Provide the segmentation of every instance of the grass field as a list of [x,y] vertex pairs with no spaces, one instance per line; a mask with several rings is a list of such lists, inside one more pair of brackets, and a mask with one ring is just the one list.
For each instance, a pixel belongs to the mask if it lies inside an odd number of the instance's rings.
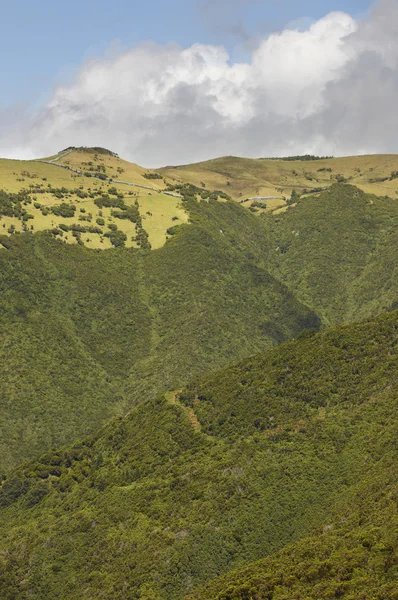
[[[125,203],[128,207],[138,201],[143,227],[148,235],[152,248],[159,248],[165,243],[167,236],[167,229],[179,223],[187,222],[188,218],[178,198],[141,187],[132,187],[78,174],[57,165],[68,160],[71,167],[83,170],[86,166],[83,162],[95,162],[94,158],[95,154],[71,152],[53,164],[39,161],[0,160],[0,188],[10,193],[17,193],[28,189],[32,202],[29,206],[29,212],[33,217],[28,223],[28,230],[37,231],[57,228],[63,223],[69,225],[78,220],[95,225],[98,218],[103,218],[105,222],[103,233],[106,233],[108,224],[115,224],[127,237],[125,244],[128,248],[135,246],[136,224],[126,219],[120,220],[111,216],[111,209],[104,207],[101,212],[94,202],[95,197],[108,192],[110,187],[115,188],[118,194],[123,195]],[[105,175],[112,178],[117,176],[138,185],[154,187],[160,190],[165,185],[162,180],[148,180],[143,177],[146,170],[113,156],[101,156],[97,160],[99,165],[105,165]],[[76,216],[71,219],[62,218],[51,213],[43,214],[43,207],[50,208],[62,202],[68,202],[76,206]],[[87,247],[104,249],[112,246],[109,239],[97,233],[82,233],[81,240]],[[17,232],[22,231],[23,222],[15,217],[2,216],[0,220],[0,232],[8,234],[12,229]],[[61,237],[65,242],[76,243],[76,238],[66,231]],[[54,189],[64,190],[63,198],[55,197]],[[77,190],[89,195],[83,199],[78,196]],[[122,173],[117,172],[117,168],[122,169]],[[50,192],[45,191],[50,186]]]
[[[110,154],[99,154],[95,152],[74,150],[62,156],[56,162],[82,171],[94,173],[102,173],[111,178],[121,180],[140,185],[153,187],[159,190],[164,189],[164,183],[163,178],[159,179],[148,179],[143,176],[153,171],[143,168],[136,164],[132,163]],[[57,155],[51,159],[57,160]]]
[[[112,244],[106,235],[114,225],[126,236],[125,246],[137,247],[136,236],[138,232],[136,224],[126,219],[115,219],[110,208],[103,208],[101,212],[94,202],[95,198],[107,193],[111,186],[129,207],[138,202],[142,226],[153,249],[162,247],[168,237],[167,229],[189,220],[180,199],[163,193],[168,184],[191,183],[201,189],[222,191],[258,215],[267,212],[282,213],[294,189],[304,197],[340,181],[346,181],[369,193],[398,199],[398,155],[377,155],[311,160],[250,159],[233,157],[224,157],[200,163],[159,169],[152,172],[112,154],[91,149],[72,149],[44,159],[31,161],[0,160],[0,188],[10,193],[17,193],[27,189],[32,200],[28,210],[32,217],[24,227],[34,231],[59,228],[66,220],[51,213],[51,208],[63,201],[76,205],[76,220],[96,225],[97,219],[104,219],[102,233],[81,233],[80,242],[90,248],[101,249],[110,248]],[[15,217],[0,217],[0,232],[6,234],[23,230],[23,222]],[[76,238],[69,231],[60,234],[66,243],[76,243]],[[65,200],[54,194],[55,190],[64,190]],[[49,209],[48,214],[43,214],[43,206]],[[109,182],[106,178],[126,183]],[[75,222],[68,219],[67,226]]]
[[[200,186],[204,184],[211,189],[219,189],[226,192],[235,200],[243,200],[250,197],[258,197],[275,196],[281,198],[290,196],[293,188],[300,192],[321,187],[327,187],[338,180],[339,176],[369,193],[398,197],[398,179],[380,181],[386,178],[390,178],[392,173],[398,171],[398,155],[370,155],[306,161],[291,161],[268,159],[250,159],[234,157],[224,157],[200,163],[159,169],[159,173],[177,181],[190,182]],[[278,201],[273,200],[272,208],[277,208]]]

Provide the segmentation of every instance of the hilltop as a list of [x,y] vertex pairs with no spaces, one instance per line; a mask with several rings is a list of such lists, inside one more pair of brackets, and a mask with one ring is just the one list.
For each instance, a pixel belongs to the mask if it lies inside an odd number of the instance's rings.
[[68,243],[79,243],[93,249],[106,249],[115,246],[154,248],[162,247],[168,237],[167,230],[177,224],[187,222],[188,216],[182,205],[180,196],[162,193],[165,185],[162,180],[145,178],[147,171],[127,161],[123,161],[110,151],[100,152],[96,149],[76,149],[70,148],[52,157],[33,161],[0,160],[0,227],[6,235],[26,231],[36,232],[46,230]]
[[[181,599],[203,583],[215,580],[210,587],[193,594],[192,598],[273,598],[300,598],[363,597],[396,598],[397,553],[397,526],[396,499],[398,487],[396,465],[398,335],[396,311],[370,321],[331,330],[292,342],[195,381],[183,390],[148,401],[79,444],[51,452],[19,468],[4,480],[0,491],[1,529],[0,589],[2,598],[110,598]],[[216,578],[235,569],[222,580]]]
[[368,193],[398,199],[398,155],[381,155],[340,158],[293,157],[282,159],[249,159],[234,157],[225,157],[196,164],[158,169],[146,169],[123,159],[109,149],[71,146],[53,156],[30,161],[0,160],[0,217],[3,234],[10,235],[24,231],[48,231],[68,243],[79,243],[93,249],[108,249],[114,246],[154,249],[162,247],[176,225],[188,222],[188,215],[184,205],[184,198],[195,196],[200,199],[216,198],[223,203],[230,197],[257,215],[283,212],[300,197],[305,198],[323,191],[336,183],[349,183]]

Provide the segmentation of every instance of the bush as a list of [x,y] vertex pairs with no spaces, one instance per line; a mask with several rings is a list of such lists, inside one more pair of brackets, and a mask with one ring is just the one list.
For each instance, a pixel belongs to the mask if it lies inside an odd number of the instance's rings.
[[144,177],[149,180],[155,180],[162,179],[162,177],[160,174],[152,172],[150,172],[144,174]]
[[36,505],[47,495],[49,491],[47,485],[39,482],[26,494],[24,502],[27,508],[31,508]]
[[127,239],[127,235],[123,232],[119,231],[113,231],[115,230],[105,233],[104,237],[106,237],[110,239],[111,244],[115,247],[121,247],[125,246],[125,243]]
[[74,205],[65,203],[61,203],[61,204],[53,207],[52,209],[52,213],[57,216],[59,216],[63,218],[72,218],[75,216],[76,208]]

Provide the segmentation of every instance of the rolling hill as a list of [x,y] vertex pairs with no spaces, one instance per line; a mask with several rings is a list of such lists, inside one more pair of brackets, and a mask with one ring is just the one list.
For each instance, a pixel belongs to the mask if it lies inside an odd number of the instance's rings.
[[185,223],[188,218],[178,195],[165,194],[161,191],[165,186],[164,181],[145,179],[146,170],[98,149],[77,149],[63,152],[53,157],[32,161],[0,160],[0,199],[0,232],[7,235],[17,232],[30,231],[36,232],[46,230],[68,243],[79,243],[93,249],[105,249],[120,245],[128,247],[161,247],[167,239],[167,229],[179,223]]
[[398,155],[370,155],[360,156],[311,160],[261,159],[249,159],[230,156],[193,164],[162,168],[157,171],[168,178],[187,183],[192,183],[200,187],[204,185],[209,188],[221,190],[229,194],[232,198],[250,206],[252,201],[244,202],[248,198],[263,197],[270,210],[285,206],[284,198],[289,198],[293,189],[303,194],[327,187],[336,182],[348,182],[367,192],[382,196],[387,195],[398,198]]
[[126,598],[165,599],[332,598],[393,598],[397,576],[396,463],[396,394],[398,301],[396,156],[287,160],[223,158],[185,167],[145,170],[102,148],[68,148],[54,156],[34,161],[0,161],[0,470],[0,598]]
[[149,170],[122,159],[111,151],[103,148],[70,147],[53,156],[32,161],[0,160],[0,226],[7,235],[23,231],[50,231],[67,243],[79,243],[93,249],[106,249],[116,246],[159,248],[163,246],[174,226],[189,221],[183,201],[187,186],[199,197],[207,198],[213,195],[221,201],[230,197],[257,214],[286,211],[293,191],[304,198],[328,188],[337,182],[353,184],[367,193],[398,199],[398,155],[376,155],[352,157],[316,159],[304,157],[300,160],[276,159],[249,159],[234,157],[226,157],[190,165]]
[[148,401],[79,444],[53,451],[17,469],[1,485],[0,587],[2,599],[21,598],[87,599],[100,598],[194,599],[261,598],[396,598],[398,521],[396,509],[398,312],[394,311],[364,323],[337,328],[288,343],[190,384],[184,390]]

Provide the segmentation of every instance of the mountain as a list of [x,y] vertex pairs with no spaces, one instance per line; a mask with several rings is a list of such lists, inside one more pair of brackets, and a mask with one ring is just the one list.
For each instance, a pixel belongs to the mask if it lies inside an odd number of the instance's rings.
[[130,248],[121,248],[100,252],[77,245],[64,244],[49,233],[14,235],[1,240],[5,246],[0,252],[0,325],[3,342],[0,352],[1,391],[0,444],[1,469],[6,469],[49,448],[75,440],[98,428],[112,416],[122,413],[145,397],[153,397],[160,392],[183,384],[193,377],[296,336],[302,329],[320,326],[320,320],[313,311],[298,301],[290,291],[258,264],[263,242],[262,224],[257,218],[234,203],[202,202],[186,202],[192,223],[179,227],[163,248],[152,252]]
[[268,241],[272,250],[268,254],[268,269],[293,292],[298,299],[307,304],[319,315],[325,324],[335,324],[363,319],[372,314],[394,307],[397,301],[398,273],[394,258],[398,255],[398,238],[397,234],[398,212],[397,201],[387,197],[378,197],[365,193],[351,185],[339,184],[320,194],[300,200],[296,207],[289,209],[280,216],[265,215]]
[[28,161],[0,160],[0,214],[3,233],[8,235],[23,231],[51,231],[53,235],[70,244],[80,243],[92,249],[106,249],[116,246],[138,247],[155,249],[163,246],[175,226],[188,221],[189,215],[185,209],[183,199],[186,192],[194,192],[203,199],[216,198],[222,201],[230,197],[258,215],[285,211],[291,200],[299,196],[305,198],[328,188],[335,183],[351,183],[367,193],[398,198],[398,155],[382,155],[318,159],[310,156],[281,159],[246,159],[235,157],[225,157],[197,164],[159,169],[146,169],[119,157],[112,151],[103,148],[71,147],[51,157]]
[[0,587],[2,598],[41,598],[145,598],[149,599],[210,598],[396,598],[397,558],[397,418],[398,314],[397,310],[359,324],[330,329],[317,334],[308,332],[300,338],[195,381],[180,391],[145,400],[125,417],[117,419],[80,443],[51,452],[14,470],[1,484]]
[[0,352],[1,395],[1,470],[6,470],[53,447],[77,440],[100,427],[113,416],[122,414],[145,398],[152,398],[167,389],[177,389],[189,380],[297,336],[304,330],[364,319],[397,306],[398,286],[396,266],[398,205],[394,200],[366,194],[353,186],[337,183],[328,191],[303,199],[283,213],[257,215],[230,200],[198,200],[185,189],[183,204],[190,221],[171,230],[166,245],[156,250],[119,247],[102,253],[78,244],[65,244],[49,232],[1,237],[0,264],[1,282],[0,325],[4,343]]
[[29,161],[0,160],[0,214],[3,233],[8,235],[24,231],[50,231],[53,235],[70,244],[78,243],[92,249],[105,249],[117,246],[156,248],[163,246],[167,238],[167,229],[187,221],[187,215],[181,204],[181,195],[162,192],[166,185],[161,176],[119,158],[111,152],[100,148],[70,148],[53,157]]

